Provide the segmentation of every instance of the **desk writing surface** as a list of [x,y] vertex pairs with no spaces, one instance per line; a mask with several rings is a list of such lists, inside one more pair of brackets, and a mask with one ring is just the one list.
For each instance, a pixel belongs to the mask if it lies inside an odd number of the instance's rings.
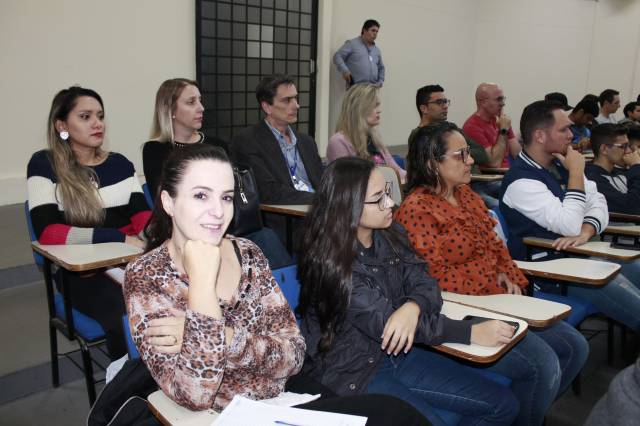
[[166,426],[210,426],[213,421],[217,418],[219,414],[213,410],[195,411],[190,410],[179,405],[172,400],[161,390],[158,390],[149,395],[148,399],[149,407],[156,417]]
[[545,278],[591,285],[603,285],[609,282],[620,271],[621,266],[615,263],[591,259],[577,258],[561,258],[545,261],[514,261],[516,264],[525,274]]
[[621,235],[627,236],[640,237],[640,225],[610,225],[605,229],[604,233],[608,234]]
[[485,167],[481,166],[480,168],[483,173],[500,174],[504,174],[510,169],[507,167]]
[[609,216],[610,220],[628,222],[640,223],[640,215],[613,212],[609,212]]
[[[590,256],[594,256],[624,261],[628,261],[640,258],[640,251],[635,250],[617,249],[610,246],[610,242],[596,241],[590,241],[580,246],[574,247],[568,247],[562,251]],[[525,237],[523,240],[524,244],[534,246],[551,250],[555,250],[552,246],[554,240],[535,237]]]
[[264,204],[260,204],[260,208],[262,211],[281,214],[302,217],[306,216],[310,208],[310,205],[282,205]]
[[442,296],[444,300],[493,312],[503,314],[524,320],[531,326],[538,327],[545,327],[569,316],[571,309],[568,305],[522,295],[506,294],[484,295],[465,295],[448,292],[442,292]]
[[55,263],[71,271],[84,271],[119,265],[127,263],[142,254],[142,250],[129,244],[117,242],[94,244],[43,245],[33,241],[31,248]]
[[441,313],[451,319],[460,320],[468,315],[519,322],[519,329],[509,344],[492,347],[488,347],[475,344],[468,345],[455,343],[445,343],[432,347],[435,349],[463,359],[479,363],[491,363],[498,359],[519,341],[524,337],[528,327],[527,322],[516,318],[456,303],[450,302],[444,299]]
[[479,174],[481,175],[472,174],[471,177],[471,181],[474,182],[485,182],[498,181],[504,178],[504,175],[498,174]]

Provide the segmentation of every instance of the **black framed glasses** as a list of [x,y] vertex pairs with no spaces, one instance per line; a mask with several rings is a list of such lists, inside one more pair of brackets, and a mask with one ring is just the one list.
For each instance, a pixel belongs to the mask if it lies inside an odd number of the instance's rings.
[[465,164],[470,155],[470,147],[468,146],[466,147],[448,154],[443,154],[442,158],[449,156],[456,157]]
[[631,149],[631,147],[629,143],[613,143],[609,145],[615,147],[622,149],[623,151],[627,151]]
[[494,99],[494,100],[498,102],[499,103],[506,103],[507,97],[505,96],[500,96]]
[[451,100],[446,98],[441,98],[443,99],[438,99],[433,101],[429,101],[425,104],[431,104],[433,103],[438,105],[439,106],[451,105]]
[[384,211],[390,203],[388,202],[393,199],[391,197],[392,182],[386,182],[384,191],[381,196],[377,200],[373,201],[365,201],[364,204],[377,204],[380,211]]

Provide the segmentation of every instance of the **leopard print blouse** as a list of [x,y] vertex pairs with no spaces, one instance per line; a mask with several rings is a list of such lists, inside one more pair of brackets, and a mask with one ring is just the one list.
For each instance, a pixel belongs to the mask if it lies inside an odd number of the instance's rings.
[[[241,259],[242,272],[239,286],[230,302],[220,301],[224,319],[219,320],[187,309],[188,277],[178,272],[170,257],[166,243],[142,256],[128,265],[125,275],[124,294],[134,341],[150,373],[164,392],[177,403],[191,409],[208,409],[223,410],[236,393],[255,400],[275,397],[281,392],[288,377],[298,372],[302,366],[306,347],[288,303],[272,275],[266,259],[257,246],[247,239],[229,237]],[[175,310],[185,312],[184,336],[180,353],[172,355],[161,353],[148,344],[144,333],[150,320],[175,315]],[[225,344],[225,326],[233,327],[234,334],[230,345]]]

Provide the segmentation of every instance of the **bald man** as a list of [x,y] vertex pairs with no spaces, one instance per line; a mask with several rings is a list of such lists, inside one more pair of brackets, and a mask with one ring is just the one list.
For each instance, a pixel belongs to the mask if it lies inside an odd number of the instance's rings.
[[478,86],[475,96],[477,107],[477,111],[467,119],[463,126],[463,130],[467,136],[483,146],[488,156],[488,161],[480,166],[491,167],[510,167],[506,157],[510,154],[514,159],[522,149],[518,142],[511,127],[511,119],[503,111],[506,99],[500,86],[494,83],[483,83]]

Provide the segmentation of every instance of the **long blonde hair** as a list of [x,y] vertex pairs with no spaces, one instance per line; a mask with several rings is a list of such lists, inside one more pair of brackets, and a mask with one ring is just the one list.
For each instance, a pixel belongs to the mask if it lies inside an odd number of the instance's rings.
[[[70,112],[75,108],[78,98],[85,96],[96,99],[104,110],[102,99],[95,91],[77,86],[73,86],[57,93],[52,102],[48,120],[47,137],[51,163],[58,182],[56,193],[64,207],[64,215],[67,222],[75,226],[93,227],[103,223],[105,215],[105,210],[96,185],[98,178],[94,170],[79,163],[68,140],[62,140],[55,126],[57,121],[66,121]],[[103,157],[107,154],[100,148],[96,148],[96,157]]]
[[160,86],[156,94],[155,107],[151,135],[151,139],[163,142],[170,142],[174,140],[172,121],[172,116],[177,101],[185,87],[190,86],[194,86],[198,88],[197,82],[186,78],[175,78],[173,79],[165,80]]
[[349,139],[355,150],[358,157],[366,159],[372,158],[367,149],[368,139],[371,138],[375,147],[381,152],[384,146],[376,128],[369,126],[365,118],[375,109],[379,102],[378,91],[378,87],[370,84],[359,84],[351,87],[347,92],[343,100],[341,111],[336,128],[336,132],[340,132]]

